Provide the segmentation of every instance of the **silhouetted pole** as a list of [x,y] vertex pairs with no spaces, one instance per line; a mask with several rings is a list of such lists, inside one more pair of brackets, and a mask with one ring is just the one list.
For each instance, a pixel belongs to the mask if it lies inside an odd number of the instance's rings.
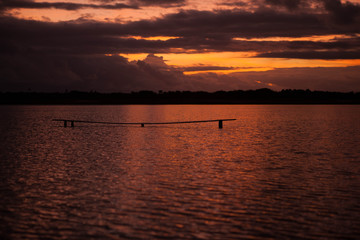
[[74,127],[74,121],[71,121],[71,127]]
[[65,119],[64,124],[65,129],[67,126],[67,121]]
[[219,129],[222,129],[223,127],[223,120],[219,120]]
[[144,127],[144,125],[145,124],[141,123],[141,127]]

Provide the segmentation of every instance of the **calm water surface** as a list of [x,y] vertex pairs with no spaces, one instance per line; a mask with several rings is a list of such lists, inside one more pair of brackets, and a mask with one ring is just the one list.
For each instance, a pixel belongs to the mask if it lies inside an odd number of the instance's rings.
[[[234,105],[144,106],[0,106],[1,117],[0,122],[0,192],[0,239],[360,239],[360,106],[330,106]],[[219,130],[216,123],[146,126],[122,126],[78,124],[73,128],[64,128],[62,122],[51,122],[53,118],[83,119],[96,121],[135,122],[181,121],[226,118],[238,118],[233,122],[224,122],[224,128]]]

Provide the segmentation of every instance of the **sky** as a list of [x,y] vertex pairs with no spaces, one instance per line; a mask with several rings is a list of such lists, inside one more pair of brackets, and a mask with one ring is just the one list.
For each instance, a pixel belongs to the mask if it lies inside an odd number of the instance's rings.
[[18,91],[61,92],[73,90],[107,92],[126,92],[146,90],[155,91],[198,91],[243,90],[269,88],[274,90],[291,89],[304,89],[341,92],[360,91],[360,0],[343,1],[338,0],[197,0],[0,0],[0,91]]

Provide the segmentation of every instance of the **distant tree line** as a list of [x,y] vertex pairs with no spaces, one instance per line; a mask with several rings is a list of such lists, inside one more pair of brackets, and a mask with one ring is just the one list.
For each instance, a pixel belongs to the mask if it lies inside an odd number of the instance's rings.
[[127,93],[108,93],[73,91],[63,93],[25,92],[0,92],[0,104],[360,104],[360,92],[349,92],[345,93],[341,92],[316,91],[304,90],[297,90],[287,89],[279,91],[275,91],[265,88],[261,89],[251,90],[218,91],[214,92],[194,91],[173,91],[163,92],[143,91]]

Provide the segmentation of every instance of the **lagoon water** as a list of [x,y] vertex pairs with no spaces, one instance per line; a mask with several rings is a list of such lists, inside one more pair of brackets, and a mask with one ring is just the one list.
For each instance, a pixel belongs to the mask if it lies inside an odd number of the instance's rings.
[[[332,105],[134,105],[130,106],[1,106],[0,131],[0,191],[0,239],[359,239],[360,233],[360,106]],[[65,118],[96,121],[137,122],[187,121],[237,117],[238,121],[224,122],[224,129],[218,129],[217,123],[139,126],[119,126],[76,123],[74,128],[64,128],[62,122],[52,122],[52,118]]]

